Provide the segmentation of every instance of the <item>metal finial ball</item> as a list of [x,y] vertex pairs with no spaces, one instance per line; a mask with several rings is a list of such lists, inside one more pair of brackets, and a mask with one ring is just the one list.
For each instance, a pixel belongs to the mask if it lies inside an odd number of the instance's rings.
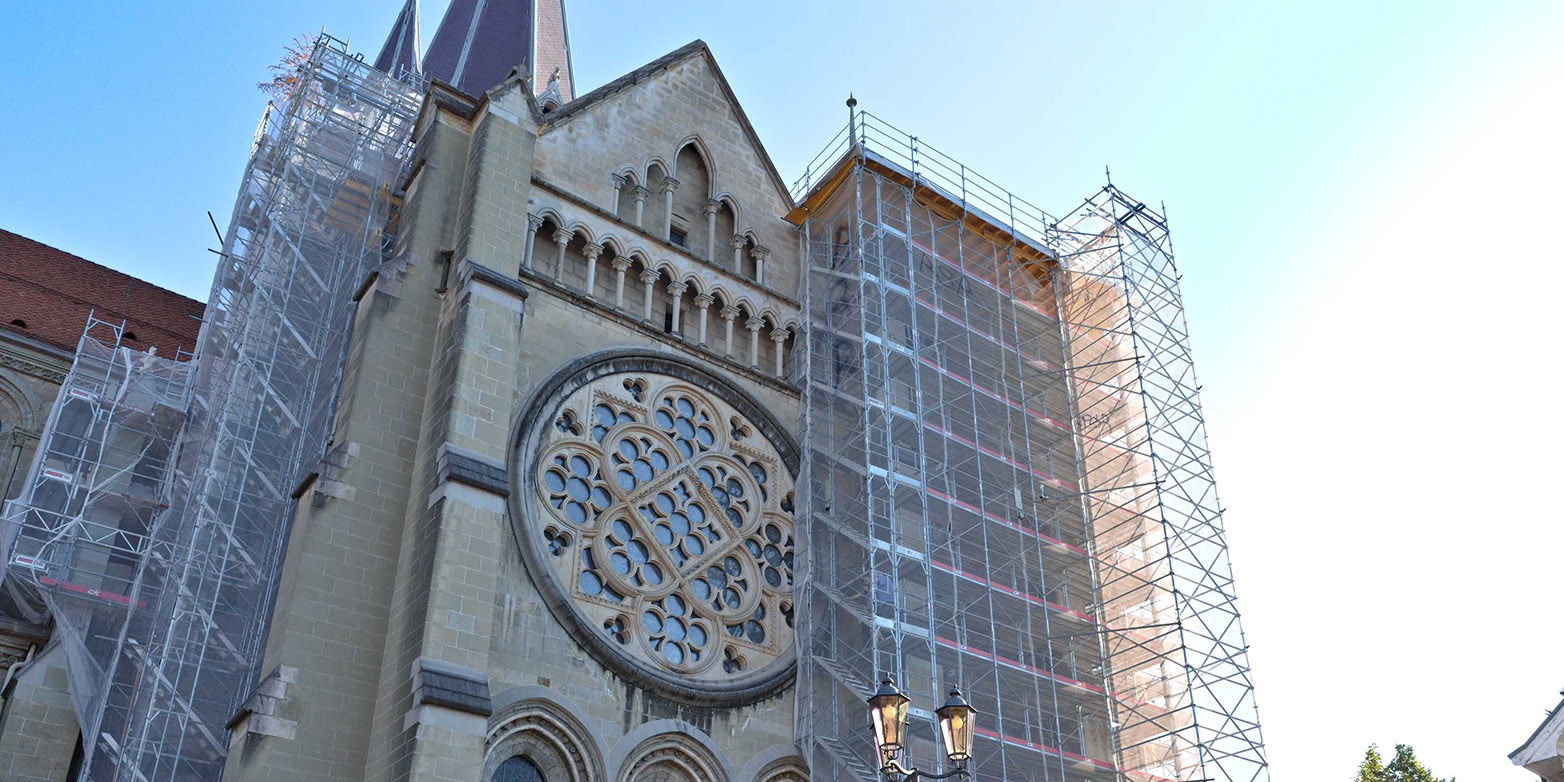
[[857,106],[858,103],[854,97],[850,93],[850,97],[847,99],[846,104],[849,108],[853,108]]

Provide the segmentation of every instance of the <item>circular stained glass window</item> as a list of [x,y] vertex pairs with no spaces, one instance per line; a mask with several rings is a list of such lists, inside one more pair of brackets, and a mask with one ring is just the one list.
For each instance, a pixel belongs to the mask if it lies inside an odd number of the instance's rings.
[[725,686],[753,686],[791,665],[794,566],[793,479],[776,448],[734,405],[671,374],[640,372],[601,375],[556,395],[557,407],[533,418],[541,422],[578,421],[588,425],[535,427],[536,458],[530,470],[526,539],[535,547],[531,561],[542,563],[548,581],[567,598],[569,619],[599,641],[590,647],[607,652],[610,665],[678,685],[684,691],[720,693]]

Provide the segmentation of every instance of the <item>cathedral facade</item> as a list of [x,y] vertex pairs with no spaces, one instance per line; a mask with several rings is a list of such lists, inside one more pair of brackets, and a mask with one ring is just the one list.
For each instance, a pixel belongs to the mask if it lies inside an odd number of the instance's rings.
[[793,485],[798,469],[799,388],[788,379],[799,279],[799,240],[784,219],[791,199],[706,46],[698,41],[573,101],[563,67],[537,80],[519,72],[470,92],[435,81],[418,120],[394,259],[360,295],[333,439],[341,463],[302,484],[265,657],[266,678],[235,718],[226,779],[780,780],[806,778],[793,738]]
[[[0,609],[26,609],[30,623],[1,638],[23,654],[0,688],[0,774],[19,779],[577,782],[795,782],[908,776],[908,768],[975,781],[1264,780],[1268,778],[1165,215],[1110,185],[1057,217],[848,103],[852,119],[792,189],[781,178],[707,45],[697,40],[593,90],[577,89],[563,0],[453,0],[424,52],[417,0],[407,0],[373,61],[322,34],[289,94],[262,119],[190,360],[179,328],[145,345],[113,322],[54,352],[53,411],[12,412],[0,383],[0,434],[26,422],[37,455],[9,457],[13,499],[0,517],[6,574]],[[905,731],[869,726],[870,694]]]

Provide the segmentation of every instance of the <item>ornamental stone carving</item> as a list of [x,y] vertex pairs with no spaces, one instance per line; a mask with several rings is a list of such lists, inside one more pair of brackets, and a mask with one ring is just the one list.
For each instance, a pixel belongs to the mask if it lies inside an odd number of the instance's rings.
[[535,417],[527,445],[536,458],[517,463],[527,486],[519,500],[524,521],[519,533],[535,578],[557,597],[552,606],[609,668],[678,695],[704,698],[739,691],[756,698],[792,671],[794,550],[793,477],[775,445],[762,434],[776,426],[759,427],[737,406],[706,385],[662,370],[606,373],[557,390],[552,408]]

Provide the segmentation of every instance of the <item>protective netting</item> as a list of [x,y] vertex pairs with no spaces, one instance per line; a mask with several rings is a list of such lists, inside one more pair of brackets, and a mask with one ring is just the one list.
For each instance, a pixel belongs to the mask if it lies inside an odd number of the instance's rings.
[[154,550],[153,531],[167,520],[174,485],[173,454],[185,417],[192,366],[182,355],[173,360],[120,345],[121,326],[91,317],[40,439],[40,446],[21,495],[6,508],[3,530],[8,584],[20,606],[40,606],[52,617],[67,660],[71,692],[85,735],[97,729],[123,628],[138,588],[138,568]]
[[803,382],[801,517],[799,736],[817,780],[871,779],[879,765],[862,701],[886,674],[914,699],[905,762],[930,771],[946,770],[932,710],[956,684],[981,711],[971,769],[978,780],[1259,780],[1266,774],[1183,326],[1175,272],[1160,221],[1132,227],[1109,208],[1107,226],[1077,212],[1065,226],[920,143],[861,113],[840,142],[840,156],[806,179],[803,223],[807,238]]
[[[7,514],[15,544],[6,559],[12,570],[29,569],[58,621],[84,735],[83,778],[133,780],[211,780],[221,776],[228,720],[257,675],[296,483],[326,450],[358,286],[386,257],[399,177],[404,175],[422,89],[375,70],[327,35],[319,38],[285,104],[269,110],[257,133],[212,287],[194,364],[178,363],[178,383],[166,383],[161,398],[115,397],[110,387],[84,387],[108,353],[131,367],[171,363],[86,338],[55,409],[32,491]],[[129,490],[76,489],[82,475],[121,474]],[[137,453],[136,469],[122,470],[120,453]],[[95,509],[122,494],[113,514]],[[52,458],[70,480],[50,476]],[[153,476],[159,494],[147,494]]]

